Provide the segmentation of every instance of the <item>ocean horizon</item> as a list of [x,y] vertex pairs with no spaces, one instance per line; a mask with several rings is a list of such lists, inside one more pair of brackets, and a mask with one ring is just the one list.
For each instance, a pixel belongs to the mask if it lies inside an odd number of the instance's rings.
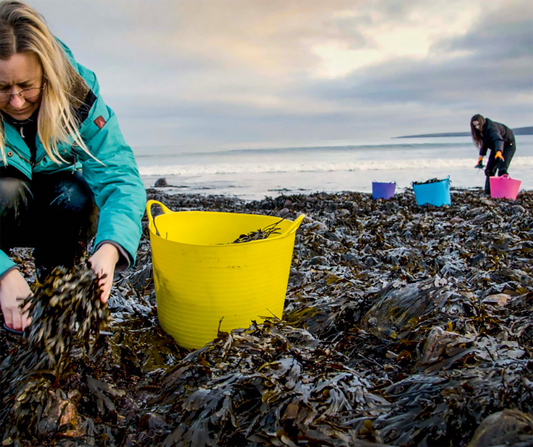
[[[192,150],[170,146],[133,148],[145,187],[153,187],[157,179],[164,178],[169,186],[164,189],[169,193],[193,193],[237,196],[242,199],[255,200],[282,194],[307,194],[320,191],[329,192],[349,191],[372,192],[372,182],[395,182],[398,190],[410,188],[412,183],[437,178],[450,178],[452,187],[468,188],[483,187],[485,178],[484,171],[474,168],[479,154],[469,137],[450,137],[445,138],[429,138],[395,139],[373,143],[342,145],[307,146]],[[521,190],[533,190],[533,135],[518,135],[517,139],[517,149],[509,170],[510,177],[521,180]]]

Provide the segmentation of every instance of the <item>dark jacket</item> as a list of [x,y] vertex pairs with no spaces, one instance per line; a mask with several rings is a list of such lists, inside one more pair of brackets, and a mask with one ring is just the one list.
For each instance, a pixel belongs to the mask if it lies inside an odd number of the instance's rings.
[[491,120],[486,118],[482,133],[483,144],[480,149],[479,156],[485,156],[488,149],[503,152],[504,147],[515,145],[515,139],[512,130],[503,124]]

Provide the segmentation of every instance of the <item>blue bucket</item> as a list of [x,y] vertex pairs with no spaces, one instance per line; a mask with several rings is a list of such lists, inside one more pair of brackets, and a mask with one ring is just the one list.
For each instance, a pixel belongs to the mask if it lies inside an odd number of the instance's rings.
[[417,205],[430,204],[436,206],[451,205],[450,183],[449,178],[436,182],[417,185],[413,185],[413,188]]
[[394,196],[396,183],[394,182],[390,183],[380,182],[372,182],[372,193],[373,199],[383,199],[387,200]]

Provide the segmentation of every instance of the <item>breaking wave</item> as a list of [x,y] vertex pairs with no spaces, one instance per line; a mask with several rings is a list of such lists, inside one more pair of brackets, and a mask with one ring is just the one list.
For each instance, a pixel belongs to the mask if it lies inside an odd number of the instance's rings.
[[[352,163],[344,163],[340,162],[332,163],[315,162],[291,163],[263,163],[259,164],[249,163],[190,164],[184,165],[163,165],[141,166],[139,169],[142,176],[158,176],[175,175],[188,176],[250,173],[325,172],[350,171],[381,171],[430,169],[435,167],[452,169],[465,168],[473,168],[476,162],[469,158],[463,159],[427,159],[385,160],[364,160]],[[514,157],[510,168],[518,168],[533,167],[533,157]]]

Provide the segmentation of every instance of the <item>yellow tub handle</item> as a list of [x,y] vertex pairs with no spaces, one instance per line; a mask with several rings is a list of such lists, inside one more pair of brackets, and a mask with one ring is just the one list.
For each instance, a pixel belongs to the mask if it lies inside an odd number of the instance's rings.
[[164,215],[165,214],[172,213],[172,211],[163,204],[161,202],[154,200],[149,200],[146,205],[148,219],[150,228],[155,230],[156,235],[160,236],[159,232],[155,224],[155,219],[156,218],[152,217],[151,209],[153,204],[159,205],[162,210]]
[[294,233],[299,227],[306,216],[304,215],[306,214],[301,214],[303,215],[298,216],[292,224],[288,229],[286,235],[290,235]]

